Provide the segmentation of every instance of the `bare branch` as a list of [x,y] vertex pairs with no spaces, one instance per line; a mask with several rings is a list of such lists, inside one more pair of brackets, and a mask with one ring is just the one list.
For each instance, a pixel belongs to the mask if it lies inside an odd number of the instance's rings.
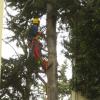
[[47,85],[47,84],[42,77],[38,74],[37,73],[38,78],[43,82],[46,87]]

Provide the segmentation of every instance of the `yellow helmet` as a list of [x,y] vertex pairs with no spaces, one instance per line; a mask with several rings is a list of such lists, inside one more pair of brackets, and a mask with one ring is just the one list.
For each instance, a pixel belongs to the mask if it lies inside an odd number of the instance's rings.
[[40,24],[40,22],[39,18],[34,18],[32,21],[33,24]]

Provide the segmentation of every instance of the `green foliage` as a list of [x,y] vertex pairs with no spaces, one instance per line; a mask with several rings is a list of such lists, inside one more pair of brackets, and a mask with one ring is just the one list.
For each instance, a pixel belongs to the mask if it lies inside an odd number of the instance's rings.
[[66,77],[66,71],[67,67],[66,69],[67,65],[65,62],[61,67],[61,69],[62,70],[58,71],[58,91],[59,95],[61,95],[63,97],[67,95],[70,95],[71,93],[71,92],[70,79],[69,81]]
[[[34,15],[40,15],[40,16],[44,14],[45,12],[46,14],[46,0],[41,0],[43,1],[39,0],[23,0],[25,1],[21,0],[20,1],[16,0],[6,0],[7,3],[9,7],[13,7],[18,10],[20,10],[20,15],[22,16],[26,16],[26,17],[31,19]],[[29,13],[31,14],[28,14]]]
[[[8,95],[10,99],[23,100],[28,100],[30,95],[31,96],[34,98],[38,95],[42,94],[38,91],[39,85],[37,81],[38,79],[38,75],[37,75],[39,70],[38,66],[35,63],[33,58],[31,56],[29,59],[28,54],[28,48],[27,39],[27,35],[29,31],[29,27],[31,23],[31,19],[35,16],[39,16],[41,17],[45,12],[46,14],[46,5],[45,0],[42,3],[41,0],[36,0],[35,4],[33,1],[27,0],[10,0],[6,0],[6,6],[7,8],[11,8],[15,11],[16,9],[16,13],[13,17],[9,11],[7,12],[9,17],[7,17],[7,28],[13,32],[13,36],[9,37],[6,38],[8,38],[8,42],[11,42],[16,41],[16,45],[22,49],[24,53],[23,55],[19,55],[19,58],[13,59],[13,58],[6,60],[8,59],[3,59],[2,62],[2,87],[0,90],[1,91],[0,98],[6,99],[5,98],[4,96],[7,94]],[[9,87],[11,87],[14,92],[10,93]],[[34,89],[32,90],[29,88],[34,87]],[[33,93],[36,91],[37,91],[37,94]],[[16,96],[15,94],[16,92]]]
[[66,83],[64,82],[60,82],[58,85],[58,90],[59,94],[63,95],[67,95],[71,93],[70,88],[67,82]]
[[[26,57],[24,56],[22,56],[18,59],[14,59],[12,58],[8,60],[6,59],[2,59],[2,80],[1,91],[2,91],[0,95],[0,98],[3,98],[0,100],[4,100],[2,99],[7,97],[5,97],[6,93],[10,99],[12,99],[16,98],[18,100],[25,100],[29,98],[29,94],[30,94],[32,90],[30,90],[30,89],[32,85],[34,86],[34,90],[32,91],[34,91],[38,84],[37,83],[37,78],[33,75],[35,75],[36,72],[37,74],[38,69],[37,71],[38,67],[36,70],[36,65],[34,65],[33,60],[31,61],[30,59],[26,59]],[[37,95],[32,96],[34,97]],[[12,89],[9,89],[10,88]]]
[[65,43],[65,47],[69,48],[70,57],[71,57],[74,62],[73,65],[73,89],[78,90],[76,91],[81,91],[83,95],[87,96],[90,100],[99,100],[100,98],[100,79],[99,75],[100,71],[100,47],[99,49],[100,41],[100,33],[99,35],[100,29],[99,30],[100,24],[99,25],[100,20],[100,4],[99,0],[93,0],[93,2],[89,2],[89,0],[88,1],[84,0],[84,1],[81,5],[80,9],[77,9],[77,12],[74,12],[70,19],[74,20],[70,23],[72,24],[69,23],[71,30],[70,35],[70,43],[66,42]]

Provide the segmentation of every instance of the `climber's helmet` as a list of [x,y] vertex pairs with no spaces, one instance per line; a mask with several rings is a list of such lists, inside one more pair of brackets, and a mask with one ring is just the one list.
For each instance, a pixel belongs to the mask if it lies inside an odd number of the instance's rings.
[[34,18],[32,21],[33,24],[35,25],[39,25],[40,23],[40,22],[39,18]]

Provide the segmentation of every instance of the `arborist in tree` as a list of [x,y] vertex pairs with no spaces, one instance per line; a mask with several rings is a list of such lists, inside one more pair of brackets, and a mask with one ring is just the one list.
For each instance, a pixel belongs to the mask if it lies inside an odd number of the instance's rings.
[[28,37],[29,51],[30,55],[28,56],[32,56],[35,62],[38,66],[42,66],[44,70],[45,69],[46,71],[47,67],[48,64],[46,63],[48,63],[47,60],[43,59],[42,56],[41,50],[43,49],[43,46],[41,42],[40,41],[41,38],[45,38],[45,35],[41,33],[43,32],[39,32],[38,29],[40,22],[38,17],[37,17],[32,20],[32,24]]
[[33,38],[37,35],[38,31],[38,26],[39,28],[40,21],[38,17],[34,17],[36,18],[33,18],[32,23],[32,25],[29,30],[28,36],[28,40],[29,52],[29,57],[33,57],[32,46],[32,42]]

